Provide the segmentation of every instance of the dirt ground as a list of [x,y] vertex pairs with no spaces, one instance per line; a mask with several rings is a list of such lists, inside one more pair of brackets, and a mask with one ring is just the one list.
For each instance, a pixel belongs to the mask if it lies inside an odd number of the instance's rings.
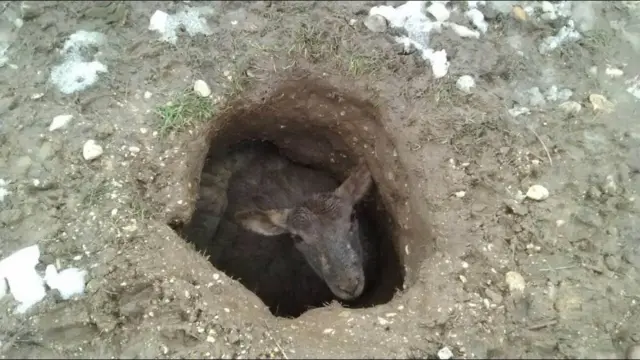
[[[447,50],[451,63],[447,76],[435,79],[426,63],[413,54],[402,55],[388,34],[374,33],[362,24],[371,7],[387,2],[30,2],[28,11],[18,2],[3,2],[0,43],[8,44],[0,74],[0,173],[7,194],[0,203],[0,259],[25,246],[39,244],[42,263],[88,269],[86,294],[64,302],[52,293],[22,316],[14,313],[15,303],[8,295],[0,301],[0,353],[3,358],[258,358],[438,358],[446,346],[456,358],[621,358],[629,346],[640,343],[640,228],[637,194],[640,189],[640,125],[637,120],[638,105],[624,82],[639,75],[640,16],[634,2],[587,2],[592,12],[582,38],[543,55],[537,49],[543,38],[555,34],[563,24],[486,11],[490,30],[479,39],[464,39],[446,31],[433,35],[431,45]],[[223,273],[174,231],[190,219],[196,208],[201,168],[220,120],[233,100],[264,101],[277,84],[301,73],[310,74],[334,86],[339,99],[356,96],[375,105],[381,114],[379,132],[388,138],[361,136],[375,154],[362,150],[396,225],[395,248],[404,269],[404,284],[390,301],[366,308],[347,308],[336,302],[310,310],[296,318],[275,317],[256,295]],[[106,43],[91,52],[108,69],[86,90],[65,94],[51,84],[50,73],[62,61],[62,44],[77,30],[96,31],[105,35]],[[179,33],[176,45],[161,41],[158,32],[148,30],[150,18],[157,9],[172,14],[188,7],[213,8],[207,19],[211,34]],[[581,105],[579,113],[568,113],[553,99],[532,104],[534,86],[544,93],[552,86],[572,91],[569,99]],[[190,111],[171,117],[168,101],[175,105],[199,78],[211,86],[211,99],[184,100]],[[83,145],[91,138],[103,147],[103,155],[91,161],[83,159]],[[537,183],[549,190],[549,198],[537,202],[520,195]],[[473,75],[477,85],[468,95],[455,87],[460,75]],[[53,131],[48,128],[54,116],[74,115],[67,127]],[[610,109],[593,109],[591,94],[601,94],[611,101]],[[523,276],[525,289],[513,288],[514,272]],[[617,79],[604,73],[607,65],[624,71]],[[531,112],[513,117],[510,109],[526,106]]]

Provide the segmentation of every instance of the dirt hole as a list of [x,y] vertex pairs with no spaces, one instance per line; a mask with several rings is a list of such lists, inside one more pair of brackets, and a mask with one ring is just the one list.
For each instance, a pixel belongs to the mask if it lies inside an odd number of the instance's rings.
[[238,226],[225,211],[227,203],[226,192],[231,174],[247,163],[247,155],[268,148],[300,165],[326,172],[340,184],[361,160],[365,160],[375,182],[368,194],[355,208],[364,219],[366,239],[374,250],[372,267],[368,273],[364,293],[358,298],[349,302],[339,301],[345,307],[364,308],[386,303],[412,281],[410,274],[426,256],[431,240],[423,208],[415,205],[408,193],[411,181],[400,161],[392,140],[381,125],[383,120],[377,108],[370,103],[352,96],[350,90],[342,91],[319,80],[297,79],[282,82],[279,87],[245,93],[215,120],[209,132],[208,148],[194,176],[200,179],[197,199],[192,217],[179,231],[184,238],[207,256],[215,267],[241,283],[260,298],[275,316],[297,317],[309,309],[319,307],[338,299],[315,273],[294,246],[291,236],[274,242],[256,241],[238,233]]

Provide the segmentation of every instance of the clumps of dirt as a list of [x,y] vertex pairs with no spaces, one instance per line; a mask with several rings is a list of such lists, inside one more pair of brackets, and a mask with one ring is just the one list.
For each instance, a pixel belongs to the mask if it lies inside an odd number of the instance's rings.
[[[347,87],[340,89],[309,75],[300,75],[278,82],[276,86],[255,89],[242,94],[225,109],[214,122],[208,133],[209,147],[201,150],[208,155],[191,169],[193,178],[200,178],[200,188],[193,215],[177,228],[183,237],[209,256],[212,264],[244,284],[255,284],[258,277],[261,284],[269,285],[249,289],[258,295],[276,316],[297,317],[309,309],[337,300],[324,283],[310,280],[305,274],[310,273],[308,265],[293,261],[286,264],[282,246],[275,246],[267,253],[258,254],[255,248],[232,249],[239,243],[229,242],[226,234],[236,226],[224,218],[227,182],[234,170],[244,160],[237,147],[245,147],[247,140],[268,141],[284,155],[293,161],[309,167],[326,171],[338,181],[344,180],[353,167],[361,160],[366,161],[376,185],[368,198],[362,202],[359,209],[370,226],[367,238],[374,243],[380,255],[375,277],[358,301],[342,304],[349,307],[370,307],[390,301],[398,290],[411,284],[420,264],[429,253],[432,246],[428,222],[419,204],[415,204],[409,192],[413,180],[398,157],[395,145],[383,126],[384,116],[376,106],[358,97]],[[270,269],[277,268],[273,275],[266,270],[267,264]],[[282,264],[272,265],[277,258]],[[225,266],[231,262],[235,266]]]

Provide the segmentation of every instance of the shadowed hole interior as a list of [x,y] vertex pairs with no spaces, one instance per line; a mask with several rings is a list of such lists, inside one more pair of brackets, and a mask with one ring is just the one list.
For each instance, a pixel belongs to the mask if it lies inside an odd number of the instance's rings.
[[234,102],[214,121],[209,133],[209,146],[201,164],[199,177],[200,181],[195,209],[190,221],[177,229],[185,239],[195,245],[196,249],[206,254],[214,266],[239,282],[257,295],[275,316],[296,317],[308,310],[338,300],[302,258],[290,237],[271,242],[264,238],[255,241],[238,236],[238,227],[225,212],[229,179],[234,171],[246,163],[246,155],[268,146],[299,165],[322,171],[341,183],[362,159],[366,162],[371,172],[374,183],[367,195],[354,209],[363,217],[366,237],[375,251],[373,270],[367,276],[365,290],[359,298],[348,302],[340,301],[343,306],[359,308],[390,302],[397,290],[406,287],[409,273],[419,265],[409,254],[424,252],[431,237],[425,221],[409,210],[412,201],[407,191],[409,179],[397,158],[395,146],[380,124],[380,118],[372,104],[338,93],[336,89],[316,81],[297,80],[285,82],[273,92],[246,94]]

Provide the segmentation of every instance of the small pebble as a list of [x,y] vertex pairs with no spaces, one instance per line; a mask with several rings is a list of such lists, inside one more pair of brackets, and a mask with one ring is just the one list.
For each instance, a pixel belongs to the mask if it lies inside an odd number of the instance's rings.
[[541,185],[532,185],[528,190],[526,194],[526,197],[534,200],[541,201],[547,199],[549,196],[549,192],[546,188]]
[[471,89],[475,87],[475,83],[474,78],[468,75],[463,75],[458,79],[456,83],[456,87],[463,92],[467,93],[471,93]]
[[211,90],[206,82],[202,80],[196,80],[194,84],[194,85],[193,89],[196,94],[202,97],[207,97],[211,95]]
[[442,348],[437,352],[438,359],[445,360],[453,358],[453,354],[451,350],[447,347],[446,346]]
[[144,96],[145,99],[147,99],[151,98],[153,94],[151,92],[147,91],[145,91]]
[[505,277],[505,281],[507,284],[509,288],[510,292],[514,293],[515,292],[523,292],[525,288],[525,281],[521,274],[518,273],[513,271],[510,271],[506,273]]
[[59,115],[54,117],[49,127],[49,131],[53,131],[62,128],[68,124],[72,119],[74,115],[70,115],[68,114],[66,115]]
[[371,31],[377,33],[381,33],[386,31],[387,29],[387,21],[383,16],[376,14],[372,15],[369,15],[363,22],[366,27]]
[[95,140],[89,140],[87,141],[86,141],[83,147],[83,156],[85,160],[90,161],[95,159],[99,157],[103,154],[103,148],[99,145],[97,144]]

